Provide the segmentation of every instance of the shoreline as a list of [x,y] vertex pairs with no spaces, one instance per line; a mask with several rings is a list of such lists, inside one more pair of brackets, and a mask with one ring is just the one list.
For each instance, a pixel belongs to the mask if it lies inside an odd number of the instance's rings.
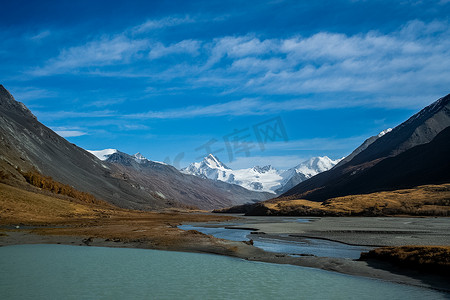
[[426,274],[413,270],[403,269],[389,263],[376,260],[363,261],[340,258],[319,257],[315,256],[293,257],[278,253],[266,252],[247,243],[218,239],[193,230],[179,233],[183,238],[173,243],[162,243],[144,239],[121,239],[94,237],[87,235],[60,235],[44,231],[49,228],[42,227],[38,229],[24,229],[2,230],[0,231],[8,236],[0,236],[0,246],[5,246],[27,244],[58,244],[78,246],[88,246],[122,248],[134,248],[158,250],[188,252],[222,255],[253,261],[280,264],[288,264],[303,267],[314,268],[354,276],[358,276],[386,281],[399,284],[403,284],[436,290],[443,292],[450,293],[449,278],[433,274]]

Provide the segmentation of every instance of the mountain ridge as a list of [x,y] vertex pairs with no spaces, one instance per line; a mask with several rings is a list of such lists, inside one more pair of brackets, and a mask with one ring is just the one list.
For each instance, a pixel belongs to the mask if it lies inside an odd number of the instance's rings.
[[394,157],[411,148],[431,142],[441,131],[450,126],[450,94],[439,99],[412,116],[404,122],[395,127],[388,133],[377,138],[361,151],[352,157],[348,161],[338,165],[334,168],[299,184],[279,197],[283,197],[296,195],[304,198],[308,200],[322,201],[334,196],[333,191],[334,187],[342,184],[343,178],[354,176],[374,166],[389,157]]
[[255,166],[251,168],[233,170],[228,167],[212,154],[208,154],[201,162],[193,162],[187,167],[180,170],[184,173],[193,175],[204,178],[236,184],[253,191],[263,191],[273,193],[274,195],[282,193],[287,187],[291,187],[307,179],[335,166],[341,160],[332,160],[326,156],[320,157],[314,157],[302,162],[296,166],[287,170],[277,170],[270,165],[262,166]]
[[[111,159],[111,156],[119,156],[118,152],[108,154],[108,160],[100,160],[93,154],[69,142],[41,123],[37,119],[24,105],[17,101],[2,85],[0,91],[0,171],[13,181],[25,183],[25,180],[21,174],[21,170],[26,172],[35,170],[44,176],[49,176],[59,182],[69,185],[82,192],[90,193],[99,199],[104,200],[120,207],[145,210],[175,207],[196,206],[203,209],[211,209],[246,202],[266,200],[270,196],[260,193],[253,193],[224,183],[219,187],[203,179],[185,180],[184,187],[189,190],[185,191],[180,188],[176,198],[162,197],[151,188],[157,189],[146,174],[140,175],[135,165],[129,164],[130,169]],[[146,163],[143,157],[136,155],[132,160],[141,168],[153,168],[151,180],[161,183],[162,178],[169,183],[181,174],[178,170],[160,163]],[[166,188],[176,191],[177,187],[166,184]],[[204,185],[209,188],[195,190],[197,185]],[[141,160],[144,164],[138,164],[135,160]],[[236,195],[231,194],[232,190],[236,190]]]

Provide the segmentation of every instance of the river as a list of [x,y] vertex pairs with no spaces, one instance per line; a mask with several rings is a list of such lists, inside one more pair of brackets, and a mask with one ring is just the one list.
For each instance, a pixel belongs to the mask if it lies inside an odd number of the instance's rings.
[[0,247],[0,287],[2,299],[446,299],[447,294],[421,288],[302,267],[255,262],[215,255],[138,249],[90,247],[55,245],[20,245]]

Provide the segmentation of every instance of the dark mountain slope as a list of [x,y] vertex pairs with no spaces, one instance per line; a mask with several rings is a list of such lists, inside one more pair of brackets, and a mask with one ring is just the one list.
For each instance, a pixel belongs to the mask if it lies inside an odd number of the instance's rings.
[[428,106],[395,128],[389,133],[376,140],[363,151],[352,159],[350,163],[354,166],[387,157],[394,156],[406,150],[416,146],[430,142],[437,134],[450,125],[450,94]]
[[[279,197],[292,196],[298,198],[302,198],[315,201],[323,201],[329,198],[345,195],[360,193],[367,193],[374,190],[380,190],[376,184],[369,182],[377,178],[361,177],[367,179],[367,182],[359,181],[361,186],[355,187],[353,181],[348,178],[353,177],[358,178],[362,173],[378,164],[389,157],[394,157],[414,147],[428,143],[434,139],[440,132],[450,126],[450,95],[447,95],[419,112],[403,123],[395,128],[390,132],[370,143],[366,148],[355,155],[351,160],[328,171],[317,175],[301,183]],[[401,170],[394,170],[386,169],[383,176],[393,172],[400,172]],[[396,187],[392,184],[391,189]]]
[[[144,167],[134,168],[130,166],[125,166],[113,161],[109,162],[101,161],[93,155],[69,142],[39,122],[33,114],[21,103],[16,101],[13,96],[0,84],[0,175],[24,182],[24,178],[18,170],[28,171],[35,170],[44,175],[53,177],[56,181],[70,185],[80,191],[91,193],[96,197],[122,207],[138,209],[156,209],[177,206],[194,205],[200,208],[209,209],[259,200],[265,200],[269,196],[259,193],[240,190],[236,192],[236,187],[225,183],[219,187],[211,184],[209,180],[197,179],[184,181],[180,179],[181,173],[174,168],[151,162]],[[159,193],[170,196],[162,197]]]
[[36,118],[23,104],[16,101],[4,87],[0,85],[0,134],[1,166],[15,178],[20,179],[21,175],[15,169],[19,168],[25,171],[33,169],[60,182],[70,185],[81,191],[89,192],[99,198],[123,207],[144,209],[166,207],[164,202],[134,187],[116,176],[118,172],[114,167],[106,166],[94,156],[66,140],[39,122]]
[[447,127],[436,136],[431,142],[411,148],[396,156],[387,158],[372,167],[352,175],[352,173],[345,173],[337,180],[321,189],[316,191],[305,197],[309,200],[320,200],[348,195],[365,194],[375,192],[410,188],[422,185],[450,183],[450,127]]

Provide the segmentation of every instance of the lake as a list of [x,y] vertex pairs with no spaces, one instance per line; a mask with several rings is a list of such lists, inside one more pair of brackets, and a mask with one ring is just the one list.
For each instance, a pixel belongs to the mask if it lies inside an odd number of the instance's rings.
[[302,267],[255,262],[215,255],[136,249],[69,246],[62,245],[20,245],[0,247],[0,290],[2,299],[422,299],[446,299],[447,294],[420,288]]

